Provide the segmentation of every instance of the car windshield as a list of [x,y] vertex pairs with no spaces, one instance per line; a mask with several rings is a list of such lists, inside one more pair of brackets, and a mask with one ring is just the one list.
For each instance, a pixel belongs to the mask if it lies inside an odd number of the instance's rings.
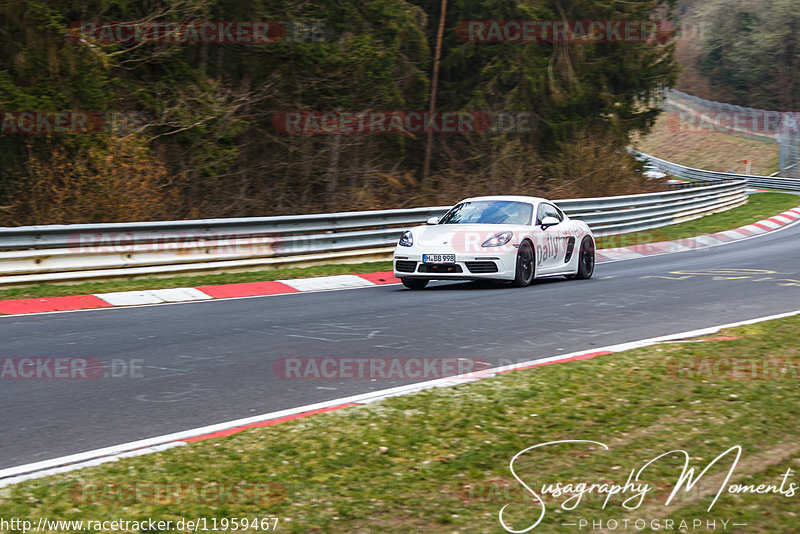
[[460,203],[453,207],[442,219],[438,224],[501,224],[530,225],[532,220],[533,208],[531,204],[523,202],[493,200],[495,201],[473,201]]

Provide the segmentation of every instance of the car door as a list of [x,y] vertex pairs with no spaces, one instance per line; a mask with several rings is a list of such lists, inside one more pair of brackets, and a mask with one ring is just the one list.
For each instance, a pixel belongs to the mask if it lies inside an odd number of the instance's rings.
[[[564,233],[565,218],[562,212],[550,202],[541,202],[538,207],[535,223],[536,249],[537,272],[542,275],[563,270],[566,251],[565,232]],[[545,217],[553,217],[559,220],[559,224],[543,228],[542,223]]]

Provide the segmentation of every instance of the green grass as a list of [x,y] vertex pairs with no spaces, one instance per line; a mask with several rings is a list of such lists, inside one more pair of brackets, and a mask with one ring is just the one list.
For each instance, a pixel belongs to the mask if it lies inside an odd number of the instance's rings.
[[[728,484],[780,484],[779,478],[790,467],[795,474],[787,481],[797,483],[800,423],[800,351],[796,339],[800,316],[719,332],[737,339],[659,345],[588,360],[507,373],[451,388],[439,388],[210,440],[148,456],[128,459],[0,489],[0,518],[105,519],[109,518],[175,520],[185,517],[282,517],[278,531],[297,533],[503,532],[497,520],[500,507],[513,500],[504,517],[517,529],[531,525],[539,512],[509,472],[510,458],[527,447],[556,440],[594,440],[608,445],[609,451],[588,444],[554,446],[524,454],[515,465],[519,477],[540,493],[542,483],[625,483],[628,474],[659,454],[678,449],[687,451],[697,472],[728,448],[739,444],[744,452]],[[748,525],[728,532],[768,533],[797,531],[797,498],[771,494],[722,494],[711,513],[706,510],[731,462],[713,468],[692,493],[681,493],[668,508],[663,502],[678,480],[683,460],[673,456],[655,463],[641,478],[653,488],[639,510],[625,511],[616,497],[604,510],[598,496],[587,496],[575,511],[558,509],[565,497],[546,496],[547,513],[535,532],[577,532],[560,524],[580,519],[723,519]],[[714,375],[688,376],[686,359],[713,365],[717,362],[752,364],[765,358],[779,358],[788,378],[729,379]],[[154,498],[152,487],[184,488],[188,485],[272,485],[276,499],[264,505],[253,504],[251,497],[206,500],[181,489]],[[99,489],[86,495],[81,489],[93,484]],[[149,489],[137,497],[132,484]]]
[[[47,284],[0,289],[0,300],[81,295],[119,291],[143,290],[182,287],[300,278],[342,274],[353,274],[386,271],[393,269],[390,261],[353,264],[326,265],[303,268],[290,268],[250,272],[159,278],[155,277],[138,279],[80,283],[67,285]],[[685,223],[660,228],[648,231],[598,238],[598,248],[609,248],[677,239],[732,229],[770,217],[800,204],[800,196],[782,193],[762,193],[751,196],[747,205]]]
[[605,236],[597,238],[597,248],[609,248],[681,239],[723,231],[730,230],[768,218],[800,205],[800,196],[784,193],[767,192],[750,195],[747,204],[727,211],[707,216],[687,222],[658,228],[651,230],[611,236]]

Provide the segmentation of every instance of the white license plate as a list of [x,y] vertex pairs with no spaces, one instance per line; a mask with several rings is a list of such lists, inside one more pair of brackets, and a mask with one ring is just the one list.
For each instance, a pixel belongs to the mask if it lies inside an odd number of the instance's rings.
[[424,254],[422,257],[422,263],[455,263],[455,254]]

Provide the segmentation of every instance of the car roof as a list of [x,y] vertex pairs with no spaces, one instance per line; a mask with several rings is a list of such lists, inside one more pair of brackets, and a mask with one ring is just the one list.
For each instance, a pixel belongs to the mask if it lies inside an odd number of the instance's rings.
[[493,196],[489,196],[471,197],[463,200],[460,202],[475,201],[510,201],[525,202],[534,204],[540,202],[552,202],[548,200],[540,197],[513,195],[497,195]]

